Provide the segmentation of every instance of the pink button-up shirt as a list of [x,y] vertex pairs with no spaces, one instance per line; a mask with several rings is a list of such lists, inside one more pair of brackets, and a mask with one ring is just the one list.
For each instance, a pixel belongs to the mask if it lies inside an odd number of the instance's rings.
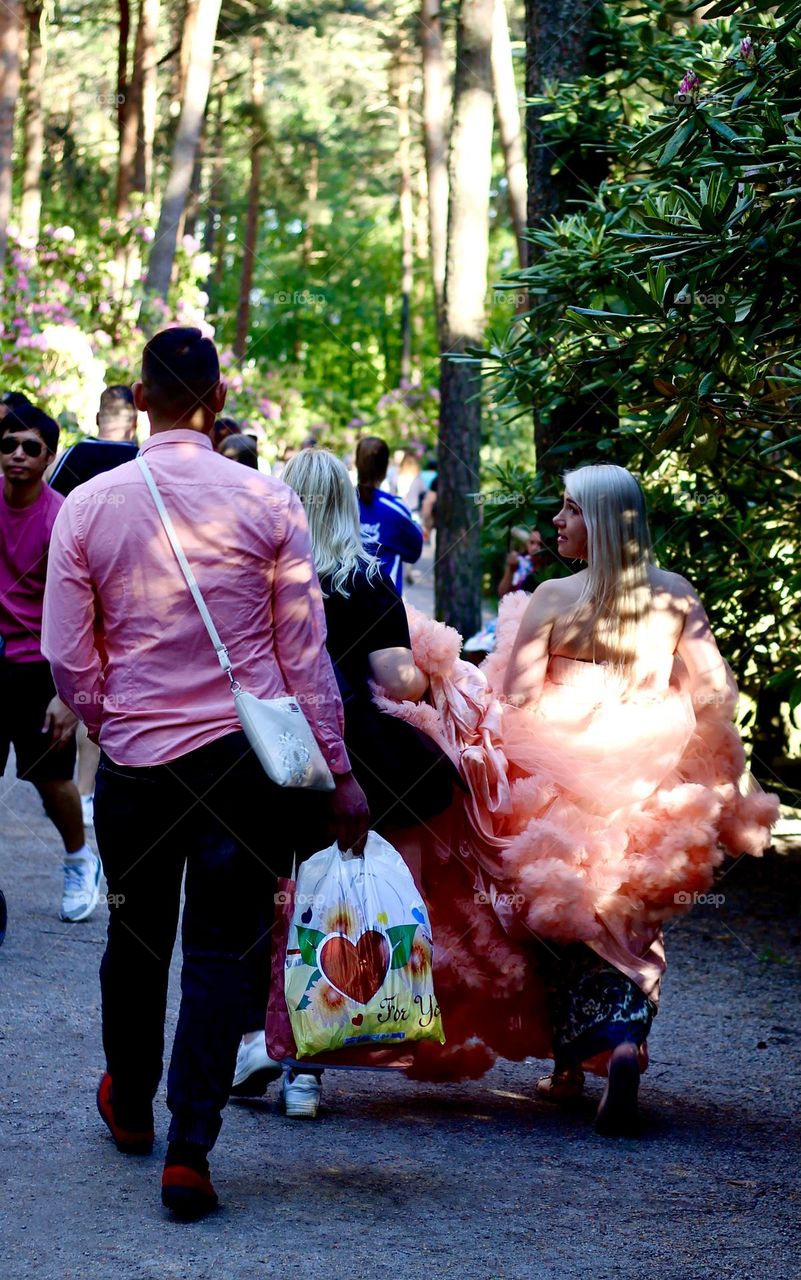
[[[135,767],[168,762],[239,728],[230,687],[171,548],[138,465],[133,460],[78,487],[65,501],[53,529],[45,591],[42,649],[51,666],[58,693],[87,726],[113,761]],[[214,453],[209,437],[192,430],[178,429],[153,435],[141,447],[242,687],[260,698],[296,695],[332,772],[343,773],[350,767],[342,739],[343,709],[325,643],[324,613],[302,503],[287,485]]]

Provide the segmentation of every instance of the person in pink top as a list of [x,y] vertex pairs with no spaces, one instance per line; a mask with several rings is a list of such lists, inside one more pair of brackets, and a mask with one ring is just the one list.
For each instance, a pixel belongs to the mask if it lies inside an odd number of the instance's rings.
[[198,1216],[217,1205],[206,1158],[217,1138],[252,995],[250,953],[271,921],[277,877],[288,873],[293,851],[315,804],[327,805],[330,830],[343,848],[357,845],[369,826],[366,800],[352,776],[342,737],[342,706],[325,644],[324,614],[302,504],[286,485],[214,453],[210,436],[226,395],[214,344],[196,329],[173,327],[154,336],[144,349],[141,381],[134,385],[135,404],[148,415],[152,434],[141,448],[243,687],[262,699],[293,693],[300,701],[337,785],[331,794],[283,791],[267,779],[238,723],[229,686],[161,524],[141,470],[134,461],[87,482],[68,497],[55,523],[45,598],[43,642],[60,693],[102,748],[95,793],[95,829],[113,908],[101,971],[103,1037],[107,1066],[98,1091],[98,1107],[120,1150],[136,1154],[153,1148],[153,1100],[161,1074],[167,982],[184,877],[182,999],[168,1077],[167,1102],[171,1115],[161,1200],[181,1216]]
[[0,775],[4,770],[12,743],[15,749],[17,778],[33,783],[64,844],[64,891],[61,912],[64,921],[75,922],[88,918],[98,903],[100,868],[98,857],[86,845],[79,797],[74,782],[76,718],[57,696],[51,673],[40,646],[45,575],[52,529],[63,498],[44,485],[43,474],[55,455],[59,432],[58,424],[44,412],[28,402],[6,412],[0,421],[0,465],[4,477],[0,502]]

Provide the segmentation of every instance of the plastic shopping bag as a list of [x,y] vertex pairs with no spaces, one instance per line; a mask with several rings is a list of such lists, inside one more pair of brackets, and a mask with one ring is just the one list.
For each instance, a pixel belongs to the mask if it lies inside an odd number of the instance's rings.
[[[265,1031],[267,1050],[270,1057],[287,1065],[297,1065],[298,1053],[287,1008],[285,992],[285,968],[287,944],[296,900],[295,873],[293,869],[292,878],[278,878],[274,921],[271,933],[271,972]],[[408,1070],[414,1063],[417,1045],[407,1041],[399,1044],[367,1044],[351,1046],[304,1059],[302,1064],[351,1070]]]
[[322,1052],[365,1045],[390,1045],[431,1039],[444,1044],[441,1017],[433,987],[431,930],[427,912],[408,869],[396,849],[374,832],[370,832],[363,857],[342,853],[336,844],[312,856],[300,866],[286,955],[285,998],[299,1058]]

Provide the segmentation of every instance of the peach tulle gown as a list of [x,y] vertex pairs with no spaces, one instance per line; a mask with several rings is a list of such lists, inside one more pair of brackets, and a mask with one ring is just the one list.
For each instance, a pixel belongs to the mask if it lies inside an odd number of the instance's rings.
[[[682,663],[649,672],[626,697],[605,666],[552,655],[540,699],[535,708],[519,710],[499,700],[519,621],[530,597],[520,591],[501,602],[496,650],[479,669],[459,659],[461,641],[456,632],[408,608],[415,662],[430,677],[433,706],[376,699],[383,709],[410,720],[437,739],[457,764],[468,787],[445,814],[416,830],[420,874],[435,937],[435,977],[448,1043],[420,1047],[412,1074],[420,1078],[465,1078],[481,1076],[498,1057],[552,1056],[552,1031],[538,946],[559,954],[581,942],[633,983],[655,1008],[665,965],[661,923],[689,909],[695,893],[705,893],[724,854],[762,853],[779,805],[746,774],[743,748],[732,720],[737,691],[732,679],[729,696],[695,709]],[[605,1055],[584,1060],[588,1069],[605,1072]]]

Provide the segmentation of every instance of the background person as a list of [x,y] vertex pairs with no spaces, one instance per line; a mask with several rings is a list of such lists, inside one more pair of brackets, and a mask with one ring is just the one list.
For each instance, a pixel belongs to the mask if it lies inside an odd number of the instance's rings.
[[358,481],[357,488],[361,526],[361,535],[365,550],[379,559],[383,571],[400,595],[403,587],[403,563],[415,564],[422,554],[423,538],[422,531],[413,519],[404,501],[380,489],[386,478],[389,461],[389,450],[386,442],[377,437],[365,437],[358,441],[355,458]]
[[[111,470],[135,457],[138,452],[136,437],[137,414],[131,389],[126,385],[115,384],[103,389],[96,419],[98,430],[97,437],[88,437],[67,449],[56,462],[49,479],[50,487],[65,497],[78,486],[95,476]],[[81,801],[84,826],[93,826],[93,806],[95,779],[100,757],[99,747],[88,738],[85,726],[80,722],[77,731],[77,786]]]
[[524,530],[515,530],[511,532],[525,544],[525,552],[520,552],[512,548],[507,556],[504,573],[498,584],[497,593],[500,598],[512,591],[523,590],[531,593],[536,587],[539,574],[547,561],[548,553],[539,530],[533,529],[528,532]]
[[33,407],[32,403],[26,395],[18,391],[8,391],[0,394],[0,420],[10,411]]
[[418,516],[421,503],[426,487],[422,472],[420,458],[413,450],[397,450],[396,457],[398,468],[396,485],[397,495],[403,501],[414,516]]
[[[112,911],[101,971],[103,1039],[107,1068],[98,1088],[98,1107],[121,1152],[149,1152],[154,1140],[152,1102],[160,1079],[169,970],[186,872],[182,933],[181,1005],[168,1076],[167,1104],[172,1114],[162,1185],[162,1202],[181,1216],[199,1216],[217,1205],[206,1159],[218,1136],[246,1020],[249,968],[244,959],[258,940],[266,906],[273,905],[277,875],[286,875],[310,797],[276,787],[266,776],[241,729],[227,681],[167,539],[140,467],[134,461],[77,489],[64,504],[55,527],[45,603],[44,643],[63,697],[81,715],[103,751],[97,780],[95,826],[110,892],[121,899]],[[352,775],[342,736],[342,707],[324,643],[324,616],[301,503],[286,486],[216,455],[210,436],[226,397],[215,346],[198,329],[175,327],[160,332],[146,345],[134,399],[152,427],[142,450],[242,685],[260,699],[292,693],[299,698],[337,786],[324,800],[334,835],[345,849],[359,845],[368,827],[367,803]]]
[[[419,702],[425,695],[429,680],[414,663],[406,608],[375,557],[366,553],[361,540],[357,499],[345,465],[326,449],[305,449],[287,464],[283,479],[299,496],[306,510],[314,560],[323,593],[328,647],[345,709],[344,739],[355,775],[368,799],[372,828],[400,847],[401,841],[395,829],[414,829],[448,807],[458,775],[445,754],[424,732],[380,711],[373,703],[370,682],[374,681],[393,700]],[[243,1095],[264,1091],[274,1064],[267,1056],[264,1029],[267,990],[255,990],[250,1026],[258,1028],[245,1035],[238,1058],[234,1091]],[[294,1069],[284,1074],[283,1093],[287,1115],[314,1117],[321,1095],[320,1071]],[[269,972],[266,957],[254,959],[261,974]]]
[[[761,854],[779,805],[747,775],[744,752],[733,719],[737,689],[714,640],[702,603],[688,580],[654,565],[643,495],[635,478],[623,468],[600,463],[566,474],[563,506],[554,519],[560,556],[587,564],[579,572],[541,583],[531,597],[517,592],[501,604],[496,647],[478,675],[464,663],[439,661],[448,632],[431,621],[415,653],[429,674],[444,738],[456,746],[470,795],[453,817],[445,854],[423,862],[433,873],[423,886],[435,935],[460,938],[459,965],[442,965],[436,982],[449,1042],[439,1067],[454,1077],[482,1074],[495,1057],[554,1056],[554,1072],[538,1085],[543,1096],[564,1101],[581,1093],[584,1069],[609,1077],[595,1123],[603,1135],[636,1133],[639,1079],[665,965],[660,926],[684,911],[709,887],[724,855]],[[423,709],[405,706],[401,714],[420,723]],[[422,1046],[413,1070],[424,1066]]]
[[136,439],[137,414],[130,387],[116,384],[103,389],[96,418],[98,433],[96,437],[89,436],[69,447],[57,461],[49,479],[50,488],[65,497],[79,485],[100,474],[111,470],[135,457],[138,451]]
[[224,443],[229,439],[242,433],[242,428],[239,422],[232,417],[226,416],[220,416],[215,421],[211,435],[212,444],[215,451],[220,452]]
[[218,451],[221,455],[251,468],[259,470],[259,462],[256,438],[243,432],[237,435],[232,435],[223,441]]
[[64,885],[60,916],[69,923],[87,919],[95,909],[99,897],[100,861],[86,844],[79,797],[74,782],[76,718],[57,695],[49,666],[41,651],[42,609],[51,532],[63,499],[44,484],[43,476],[57,449],[59,430],[57,423],[31,403],[6,412],[0,421],[0,466],[4,478],[0,506],[0,773],[4,770],[11,744],[15,748],[17,777],[35,785],[45,809],[64,842]]

